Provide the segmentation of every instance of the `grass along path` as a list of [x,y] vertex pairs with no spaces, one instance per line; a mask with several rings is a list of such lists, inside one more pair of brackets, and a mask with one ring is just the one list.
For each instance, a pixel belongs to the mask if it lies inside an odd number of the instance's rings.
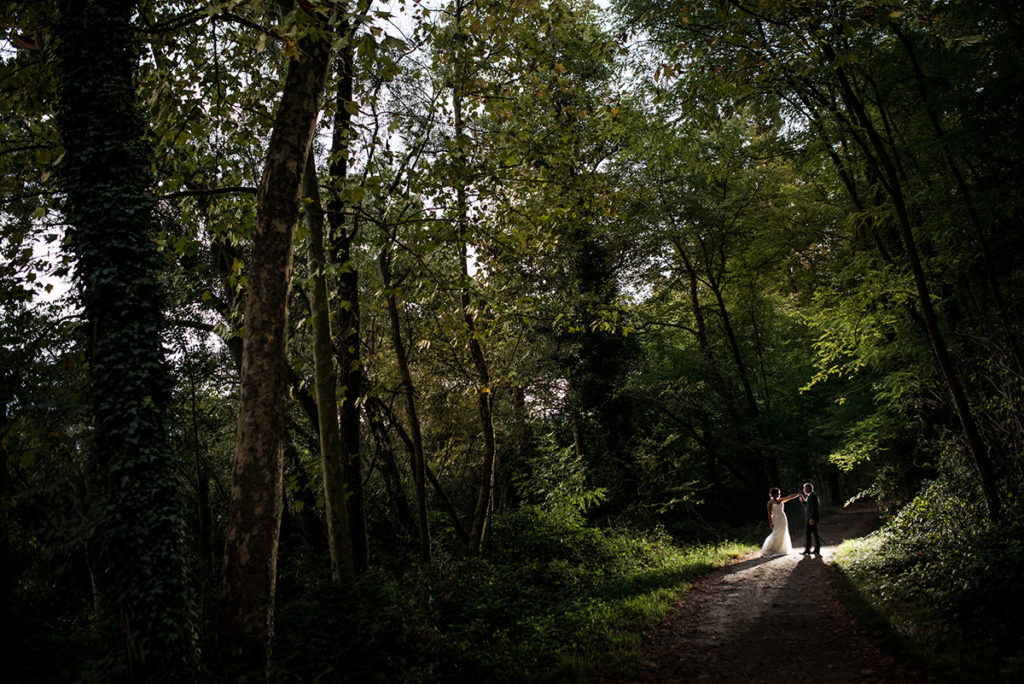
[[829,564],[842,541],[864,534],[875,526],[878,518],[873,503],[861,503],[822,519],[822,557],[803,556],[803,516],[798,506],[788,508],[795,553],[786,557],[763,558],[753,553],[700,579],[683,597],[643,643],[640,670],[629,682],[679,682],[701,680],[720,682],[781,682],[796,677],[812,677],[820,682],[869,684],[929,681],[927,674],[883,651],[879,636],[857,625],[829,582]]

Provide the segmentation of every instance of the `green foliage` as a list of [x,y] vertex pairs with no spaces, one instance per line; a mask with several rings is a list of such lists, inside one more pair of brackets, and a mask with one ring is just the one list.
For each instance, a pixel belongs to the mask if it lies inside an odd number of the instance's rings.
[[[393,573],[379,567],[362,579],[354,593],[343,597],[320,585],[297,584],[286,588],[278,618],[275,674],[282,681],[436,681],[446,679],[504,682],[533,681],[590,681],[599,673],[627,673],[635,666],[642,633],[653,625],[689,581],[745,550],[737,545],[678,548],[663,534],[586,527],[529,506],[495,520],[489,558],[469,560],[437,554],[432,565]],[[309,575],[297,566],[286,584]]]
[[606,489],[587,487],[586,472],[582,458],[572,446],[559,446],[553,433],[546,433],[540,439],[536,448],[528,457],[521,460],[512,481],[524,501],[532,503],[546,515],[566,523],[581,522],[588,508],[600,503],[606,498]]
[[936,480],[926,484],[918,495],[878,532],[843,546],[835,561],[911,649],[935,666],[943,676],[960,681],[1013,681],[1022,675],[1024,623],[1018,608],[1024,601],[1024,591],[1019,578],[1019,569],[1024,563],[1024,512],[1019,501],[1013,501],[1006,522],[997,525],[988,520],[980,494],[972,484],[951,480]]
[[85,562],[87,549],[95,533],[96,503],[88,499],[81,474],[85,469],[88,416],[82,401],[87,381],[77,322],[66,319],[58,306],[0,302],[0,525],[0,661],[5,663],[5,676],[15,681],[58,681],[62,670],[77,670],[84,660],[103,653],[104,645],[88,617],[90,599]]

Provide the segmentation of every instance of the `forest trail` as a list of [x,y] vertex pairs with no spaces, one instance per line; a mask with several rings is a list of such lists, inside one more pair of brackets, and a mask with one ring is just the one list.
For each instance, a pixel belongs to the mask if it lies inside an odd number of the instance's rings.
[[787,507],[795,553],[785,557],[762,558],[759,553],[747,556],[702,578],[689,590],[643,644],[640,670],[629,682],[688,682],[699,680],[718,682],[780,682],[799,677],[821,682],[858,684],[929,681],[927,674],[883,651],[878,637],[857,625],[829,583],[828,564],[842,540],[866,534],[877,522],[877,511],[871,502],[846,508],[821,520],[822,557],[803,556],[803,515],[799,505]]

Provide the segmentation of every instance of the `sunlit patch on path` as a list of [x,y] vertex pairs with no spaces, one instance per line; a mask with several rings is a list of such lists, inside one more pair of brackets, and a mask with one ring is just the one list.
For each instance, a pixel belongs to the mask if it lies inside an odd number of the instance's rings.
[[717,682],[776,682],[796,676],[826,682],[889,683],[927,681],[927,676],[883,651],[876,636],[857,626],[829,585],[827,565],[843,540],[866,533],[877,518],[871,504],[848,508],[823,520],[821,531],[823,544],[821,557],[799,555],[803,547],[802,515],[790,515],[795,554],[773,558],[747,557],[717,571],[698,582],[648,638],[644,645],[640,672],[631,682],[656,682],[712,681]]

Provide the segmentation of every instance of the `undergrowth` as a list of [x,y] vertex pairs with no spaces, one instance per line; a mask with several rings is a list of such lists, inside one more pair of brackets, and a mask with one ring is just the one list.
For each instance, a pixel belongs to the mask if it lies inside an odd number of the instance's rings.
[[997,525],[988,520],[981,499],[948,482],[936,481],[926,485],[919,495],[885,526],[867,537],[845,543],[836,556],[836,565],[868,603],[885,620],[903,647],[928,664],[944,680],[971,682],[992,681],[1024,681],[1024,620],[1019,607],[1024,605],[1024,592],[1019,573],[1024,564],[1024,523],[1020,501],[1009,500],[1007,519]]
[[429,566],[410,564],[399,570],[373,569],[348,596],[321,584],[296,585],[279,607],[276,629],[274,679],[284,682],[387,681],[417,682],[446,680],[502,682],[591,680],[599,670],[604,675],[626,674],[637,664],[641,637],[661,617],[689,581],[749,549],[738,544],[679,548],[664,534],[595,528],[529,507],[495,519],[488,557],[473,560],[440,551]]

